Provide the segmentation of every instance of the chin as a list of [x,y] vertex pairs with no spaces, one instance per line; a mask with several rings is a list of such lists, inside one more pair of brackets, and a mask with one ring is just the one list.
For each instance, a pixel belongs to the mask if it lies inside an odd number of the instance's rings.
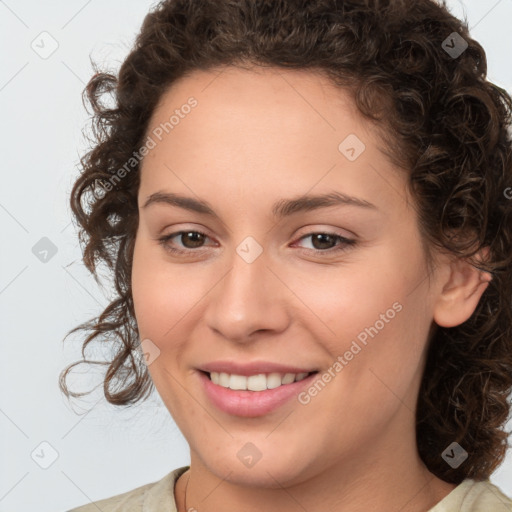
[[313,466],[305,462],[298,463],[291,461],[288,457],[274,454],[270,457],[265,457],[263,453],[261,458],[251,466],[248,462],[244,464],[237,455],[237,449],[232,456],[228,457],[224,454],[219,453],[218,456],[203,458],[203,462],[211,473],[215,474],[218,478],[237,485],[255,488],[282,489],[280,488],[300,484],[310,478],[314,473]]

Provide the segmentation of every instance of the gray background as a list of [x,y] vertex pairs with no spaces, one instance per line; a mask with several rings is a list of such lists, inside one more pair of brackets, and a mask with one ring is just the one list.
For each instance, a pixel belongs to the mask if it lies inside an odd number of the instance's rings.
[[[100,289],[81,263],[81,253],[68,205],[69,192],[78,172],[78,160],[88,146],[81,130],[88,128],[87,115],[81,103],[81,93],[92,72],[89,57],[115,72],[126,55],[146,13],[155,2],[144,0],[108,0],[0,1],[0,35],[1,41],[0,91],[2,159],[0,197],[2,248],[0,255],[0,335],[2,351],[0,366],[0,512],[59,511],[126,491],[161,478],[170,471],[189,462],[187,444],[156,393],[148,402],[121,411],[103,402],[100,386],[92,395],[70,407],[57,386],[58,373],[71,362],[79,359],[80,339],[76,333],[63,344],[64,335],[74,326],[99,314],[109,302],[109,288]],[[510,61],[512,46],[512,0],[450,0],[449,5],[458,17],[467,16],[473,35],[487,50],[490,80],[512,92],[512,68]],[[503,464],[490,479],[512,497],[512,449]],[[100,384],[99,375],[79,369],[85,376],[72,380],[83,389]],[[34,254],[33,248],[49,248],[47,237],[57,251],[52,257],[51,247],[45,264]],[[50,56],[40,54],[53,46],[59,45]]]

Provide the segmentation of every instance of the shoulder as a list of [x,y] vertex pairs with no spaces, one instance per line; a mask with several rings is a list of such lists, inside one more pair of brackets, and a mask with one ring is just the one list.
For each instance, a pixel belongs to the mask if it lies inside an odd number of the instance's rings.
[[488,480],[477,481],[472,479],[465,479],[459,485],[434,507],[428,512],[512,512],[512,499],[503,493],[500,488],[493,484]]
[[461,512],[512,512],[512,499],[508,496],[504,494],[500,488],[493,484],[489,480],[477,481],[471,480],[471,485],[468,486],[468,490],[464,497],[462,504]]
[[189,466],[183,466],[172,471],[164,476],[161,480],[143,485],[129,491],[107,498],[103,499],[71,509],[67,512],[98,512],[98,510],[105,512],[175,512],[176,508],[174,494],[174,485],[179,476],[187,470]]

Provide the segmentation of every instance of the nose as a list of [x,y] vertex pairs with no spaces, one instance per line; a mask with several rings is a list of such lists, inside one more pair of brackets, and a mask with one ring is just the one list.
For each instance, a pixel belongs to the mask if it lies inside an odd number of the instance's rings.
[[249,263],[234,250],[230,260],[231,268],[211,291],[204,318],[207,325],[219,335],[226,339],[239,343],[254,341],[256,333],[266,332],[275,334],[284,331],[290,322],[286,302],[288,292],[288,300],[291,293],[276,275],[280,272],[272,267],[264,251],[257,259]]

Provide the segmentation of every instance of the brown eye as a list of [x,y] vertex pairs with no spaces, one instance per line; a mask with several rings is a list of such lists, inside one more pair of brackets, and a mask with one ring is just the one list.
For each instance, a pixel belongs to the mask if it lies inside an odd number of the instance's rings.
[[[310,250],[317,253],[330,253],[347,250],[351,246],[356,245],[356,240],[348,239],[335,233],[315,232],[317,233],[310,233],[300,238],[300,240],[304,240],[310,238],[312,247]],[[335,243],[339,241],[341,243]]]
[[329,234],[325,233],[320,233],[312,235],[312,244],[315,249],[329,249],[336,245],[336,238]]
[[[168,251],[174,253],[184,253],[193,251],[197,249],[201,249],[206,238],[210,238],[205,233],[189,230],[191,231],[181,231],[170,234],[158,239],[160,244]],[[172,239],[178,239],[181,243],[176,246],[176,242]]]
[[[183,244],[186,248],[196,248],[201,246],[201,244],[204,240],[204,235],[199,232],[189,231],[187,232],[181,232],[180,234],[181,238],[180,239]],[[189,243],[190,241],[190,245],[188,245]]]

